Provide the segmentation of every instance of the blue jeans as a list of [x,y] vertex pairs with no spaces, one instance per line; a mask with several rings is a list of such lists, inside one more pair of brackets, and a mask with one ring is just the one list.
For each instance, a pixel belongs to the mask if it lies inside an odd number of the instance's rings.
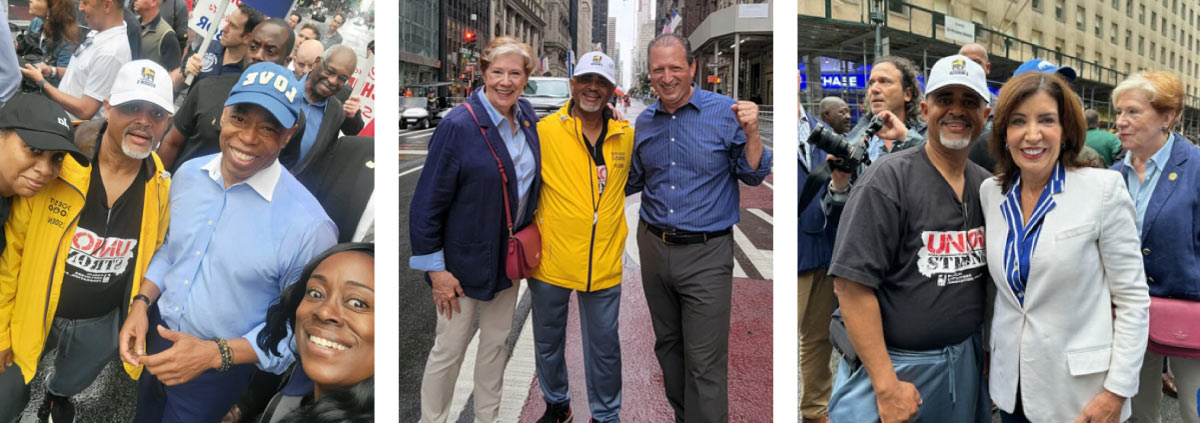
[[[888,352],[898,379],[914,384],[923,401],[913,422],[918,423],[966,422],[991,423],[990,398],[987,393],[987,386],[982,377],[983,357],[981,335],[977,333],[961,343],[937,350],[923,351],[912,351],[889,348]],[[832,422],[879,422],[876,399],[865,365],[852,370],[844,360],[839,363],[838,370],[828,408],[828,416]]]
[[578,300],[587,389],[591,415],[598,422],[619,422],[622,383],[619,332],[620,285],[594,292],[582,292],[556,286],[534,279],[529,279],[529,289],[532,293],[533,313],[533,332],[535,341],[537,374],[546,402],[557,404],[570,401],[565,353],[566,330],[571,292],[575,292]]
[[[179,385],[167,386],[145,368],[141,374],[138,387],[138,401],[134,423],[168,423],[219,422],[242,395],[249,383],[255,365],[250,364],[233,365],[227,372],[219,372],[209,369],[190,381]],[[147,354],[153,355],[164,351],[171,347],[173,343],[161,337],[156,329],[159,324],[170,329],[162,320],[155,304],[148,311],[148,329],[146,335]]]

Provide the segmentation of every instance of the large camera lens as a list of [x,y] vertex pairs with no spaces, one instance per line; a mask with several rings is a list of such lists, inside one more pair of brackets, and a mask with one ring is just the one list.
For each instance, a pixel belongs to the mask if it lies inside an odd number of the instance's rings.
[[842,136],[830,129],[824,126],[819,126],[812,131],[807,141],[808,144],[813,145],[834,156],[843,158],[851,156],[851,147]]

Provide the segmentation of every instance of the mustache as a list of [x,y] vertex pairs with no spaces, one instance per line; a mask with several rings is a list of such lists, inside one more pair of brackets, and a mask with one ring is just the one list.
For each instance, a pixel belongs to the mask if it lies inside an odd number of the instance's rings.
[[142,132],[147,136],[153,139],[154,135],[149,125],[131,125],[127,127],[124,134],[129,135],[135,132]]

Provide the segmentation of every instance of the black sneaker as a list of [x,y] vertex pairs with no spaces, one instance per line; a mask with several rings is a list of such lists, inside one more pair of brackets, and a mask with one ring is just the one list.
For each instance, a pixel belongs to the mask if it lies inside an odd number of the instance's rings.
[[547,407],[545,412],[541,418],[536,423],[569,423],[573,421],[573,416],[570,408],[569,403],[553,404],[547,403]]
[[72,423],[74,418],[75,412],[74,406],[71,398],[54,395],[47,393],[47,398],[52,398],[49,413],[51,420],[55,423]]
[[52,400],[51,395],[47,392],[44,396],[42,403],[38,407],[36,412],[36,416],[38,423],[47,423],[49,418],[50,411],[52,404]]

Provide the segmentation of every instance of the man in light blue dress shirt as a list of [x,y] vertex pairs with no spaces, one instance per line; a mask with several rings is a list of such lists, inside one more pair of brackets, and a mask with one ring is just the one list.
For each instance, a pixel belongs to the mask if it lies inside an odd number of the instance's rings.
[[637,118],[632,168],[625,194],[643,193],[637,237],[645,293],[656,337],[655,351],[662,369],[666,395],[679,422],[724,422],[728,420],[727,364],[733,261],[732,226],[739,221],[739,180],[748,185],[759,185],[770,172],[772,154],[763,148],[758,132],[757,106],[750,102],[741,102],[691,86],[696,67],[687,39],[668,33],[653,39],[648,50],[650,79],[660,99]]
[[277,156],[294,131],[303,89],[288,70],[277,64],[264,62],[250,66],[228,96],[221,118],[220,153],[186,162],[176,173],[170,195],[171,220],[166,241],[155,254],[119,336],[121,357],[126,363],[146,366],[139,383],[138,408],[135,422],[180,422],[219,421],[239,398],[249,382],[253,364],[265,371],[281,374],[294,360],[293,356],[277,357],[261,351],[255,342],[264,324],[267,309],[286,286],[296,282],[307,261],[336,243],[337,229],[314,197],[278,163]]

